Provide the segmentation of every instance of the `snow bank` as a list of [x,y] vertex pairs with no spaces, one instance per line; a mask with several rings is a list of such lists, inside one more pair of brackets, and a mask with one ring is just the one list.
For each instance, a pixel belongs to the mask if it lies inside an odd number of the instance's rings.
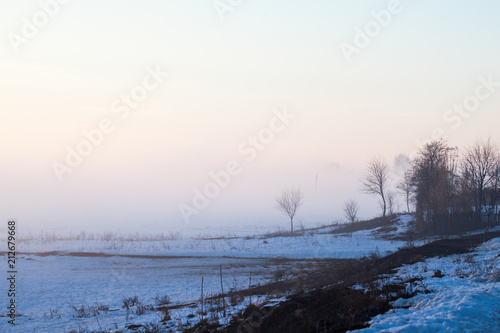
[[[410,299],[400,299],[394,302],[395,309],[374,318],[370,322],[370,327],[359,331],[364,332],[495,332],[500,326],[500,237],[481,245],[472,253],[439,258],[433,258],[423,262],[408,266],[402,266],[392,279],[398,279],[410,276],[423,276],[422,285],[433,292],[429,294],[420,294]],[[432,277],[438,269],[445,275],[441,278]]]

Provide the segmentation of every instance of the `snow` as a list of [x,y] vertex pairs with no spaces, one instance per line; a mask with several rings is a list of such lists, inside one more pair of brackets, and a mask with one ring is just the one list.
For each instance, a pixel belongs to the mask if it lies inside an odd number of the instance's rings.
[[[374,252],[395,251],[399,247],[404,246],[406,242],[377,239],[368,229],[348,234],[330,234],[332,227],[315,231],[306,231],[303,236],[289,237],[276,237],[269,235],[206,239],[189,238],[177,235],[161,241],[141,238],[110,235],[107,240],[87,236],[80,239],[60,240],[49,237],[38,240],[26,240],[18,242],[18,251],[22,252],[17,261],[19,271],[17,285],[17,313],[23,315],[16,319],[17,324],[15,328],[8,325],[6,317],[0,317],[0,331],[25,332],[45,332],[77,330],[85,331],[123,329],[127,323],[139,324],[156,323],[160,320],[159,311],[148,311],[140,317],[134,313],[135,308],[128,314],[122,307],[123,298],[136,296],[144,305],[155,305],[155,296],[167,294],[173,305],[195,303],[195,308],[185,307],[171,311],[173,329],[188,322],[192,324],[198,321],[201,278],[204,277],[204,295],[217,295],[221,291],[219,269],[222,264],[224,291],[248,288],[251,273],[253,286],[276,280],[275,272],[280,269],[285,270],[285,275],[292,272],[294,268],[290,263],[277,264],[271,261],[275,258],[309,259],[322,258],[357,258]],[[100,311],[84,318],[78,318],[73,307],[95,308],[99,305],[109,306],[110,311]],[[251,299],[247,298],[229,310],[229,315],[249,305]],[[253,302],[263,301],[265,297],[254,296]],[[0,288],[6,291],[6,282],[2,281]],[[2,294],[1,299],[5,305],[6,295]],[[49,255],[39,254],[56,251]],[[229,320],[229,316],[220,321]]]
[[[57,251],[66,253],[73,252],[86,252],[116,255],[180,256],[217,257],[223,256],[245,258],[292,258],[296,259],[313,258],[358,258],[375,251],[395,251],[399,248],[406,245],[406,242],[380,239],[373,235],[371,230],[363,230],[348,234],[332,234],[323,229],[324,234],[308,232],[301,236],[291,237],[279,237],[263,236],[208,239],[189,238],[157,241],[92,240],[32,240],[19,243],[20,250],[24,253],[35,253]],[[409,220],[403,217],[403,222],[398,222],[398,227],[403,233],[408,228],[402,224],[407,224]]]
[[[410,216],[402,216],[394,225],[389,237],[381,239],[375,229],[358,231],[351,234],[326,233],[334,228],[325,228],[296,237],[272,237],[268,235],[208,239],[173,237],[169,240],[128,240],[124,239],[98,240],[28,240],[18,243],[18,268],[16,301],[18,315],[15,328],[8,324],[5,315],[0,317],[0,332],[66,332],[72,330],[84,332],[112,330],[132,332],[124,329],[127,324],[142,325],[160,322],[160,312],[147,310],[144,315],[137,315],[133,306],[129,312],[121,306],[123,298],[137,296],[141,304],[157,306],[155,296],[169,295],[172,305],[189,304],[170,311],[171,319],[168,323],[170,331],[179,331],[188,321],[191,325],[199,321],[201,277],[204,281],[204,296],[218,295],[221,290],[219,270],[222,266],[224,292],[247,288],[251,280],[253,286],[276,280],[276,270],[284,270],[286,275],[294,270],[293,260],[272,261],[277,258],[303,259],[330,258],[357,258],[376,252],[383,254],[405,246],[406,242],[392,240],[396,235],[406,233],[413,220]],[[410,276],[423,276],[418,288],[432,290],[430,294],[420,294],[408,300],[401,299],[394,302],[395,309],[373,318],[365,332],[434,332],[494,330],[500,323],[500,279],[499,266],[500,240],[493,240],[479,247],[471,254],[429,259],[424,262],[401,267],[391,279],[404,280]],[[245,308],[251,302],[248,296],[227,309],[229,316],[218,318],[221,323],[227,322],[231,315]],[[99,305],[109,306],[109,311],[99,311],[82,318],[77,317],[73,307],[95,310]],[[264,295],[252,297],[252,303],[270,301],[272,305],[283,301],[286,295],[277,295],[273,298]],[[432,278],[433,273],[439,269],[445,274],[443,278]],[[7,290],[7,280],[2,278],[0,289]],[[8,302],[6,293],[1,292],[1,304]],[[216,312],[209,312],[208,317],[216,316]],[[58,251],[49,255],[40,254],[51,251]],[[4,255],[4,268],[7,259]]]
[[[122,308],[122,299],[137,296],[142,303],[155,305],[155,297],[167,294],[170,298],[173,305],[188,302],[197,302],[200,298],[201,277],[204,277],[204,294],[209,296],[220,293],[220,284],[219,267],[223,267],[223,279],[227,293],[231,288],[240,289],[248,286],[250,273],[252,273],[252,284],[268,282],[267,260],[248,260],[221,258],[197,258],[155,259],[116,257],[71,257],[26,255],[19,258],[17,288],[19,292],[16,297],[17,313],[23,316],[16,318],[16,326],[13,330],[7,323],[7,318],[0,318],[0,332],[46,332],[63,332],[79,328],[90,331],[102,328],[111,329],[116,327],[123,328],[126,322],[126,310]],[[85,308],[100,305],[107,305],[113,311],[105,312],[86,318],[76,318],[72,306]],[[159,312],[147,311],[146,315],[138,316],[132,313],[129,317],[129,322],[140,324],[159,321]],[[185,323],[187,315],[196,313],[200,308],[172,310],[171,316]],[[51,319],[50,315],[51,311],[56,311]],[[7,286],[2,282],[2,290]]]
[[[423,276],[420,286],[432,291],[428,294],[423,293],[409,299],[399,299],[394,302],[395,309],[374,318],[370,321],[370,327],[358,331],[365,332],[497,332],[500,323],[500,239],[496,238],[483,244],[470,254],[455,255],[441,258],[433,258],[413,265],[401,267],[392,278],[396,280],[411,276]],[[432,277],[438,269],[445,275],[441,278]]]

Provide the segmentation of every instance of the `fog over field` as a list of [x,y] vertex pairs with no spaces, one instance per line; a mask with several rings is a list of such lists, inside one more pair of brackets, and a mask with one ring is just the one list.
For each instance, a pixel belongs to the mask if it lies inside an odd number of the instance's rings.
[[[274,200],[284,188],[301,187],[305,201],[298,217],[306,226],[341,219],[344,199],[354,197],[360,202],[360,216],[371,217],[380,210],[375,198],[361,194],[359,180],[370,157],[381,154],[392,167],[397,154],[413,155],[425,140],[447,138],[451,146],[463,146],[480,136],[498,141],[499,73],[497,63],[500,47],[496,42],[499,23],[495,16],[499,5],[493,1],[469,2],[395,1],[334,2],[326,1],[241,1],[223,5],[224,1],[163,2],[159,1],[125,2],[114,0],[103,2],[91,1],[7,1],[0,5],[2,40],[0,44],[0,123],[1,153],[0,178],[1,219],[17,218],[23,228],[34,230],[53,228],[75,230],[126,226],[139,231],[149,227],[167,230],[181,226],[286,225],[286,221],[274,207]],[[212,198],[195,206],[196,193],[213,180],[209,173],[224,171],[232,160],[235,167],[226,187],[208,190]],[[182,213],[183,203],[193,209]],[[274,119],[279,111],[284,119]]]

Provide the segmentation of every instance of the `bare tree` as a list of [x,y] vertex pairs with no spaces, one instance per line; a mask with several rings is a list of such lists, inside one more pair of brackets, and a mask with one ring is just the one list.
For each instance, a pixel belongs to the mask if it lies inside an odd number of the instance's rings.
[[293,234],[293,219],[298,209],[303,203],[303,196],[299,188],[297,189],[292,189],[284,190],[281,194],[276,200],[277,205],[277,209],[284,213],[290,218],[291,228],[291,234]]
[[357,221],[357,215],[359,208],[357,201],[353,199],[351,199],[345,202],[343,207],[344,215],[349,222],[353,223]]
[[374,157],[370,162],[367,168],[367,172],[365,176],[361,181],[363,185],[362,189],[365,193],[370,194],[375,194],[380,196],[382,201],[381,204],[383,211],[383,217],[387,216],[386,215],[387,205],[385,192],[388,184],[388,177],[389,169],[385,161],[380,157]]
[[442,217],[450,214],[450,208],[453,208],[453,203],[456,192],[455,176],[457,148],[450,148],[445,140],[436,140],[426,144],[419,150],[418,155],[412,162],[411,177],[412,191],[416,201],[415,211],[418,230],[423,231],[427,230],[433,220],[437,217]]
[[396,188],[403,194],[404,194],[407,208],[407,212],[409,215],[410,211],[410,202],[412,198],[412,193],[413,189],[412,184],[412,178],[411,180],[412,175],[411,171],[407,171],[404,175],[400,182],[398,184]]
[[479,215],[485,203],[484,193],[487,187],[494,185],[497,174],[500,161],[499,148],[497,144],[493,143],[489,139],[484,142],[479,140],[467,149],[464,155],[460,166],[461,176],[464,185],[470,192],[473,196],[476,211]]
[[[491,186],[490,187],[491,192],[490,197],[490,202],[489,204],[492,211],[492,213],[498,214],[498,206],[497,204],[500,198],[500,165],[498,165],[494,173],[494,179]],[[499,163],[500,164],[500,160]]]

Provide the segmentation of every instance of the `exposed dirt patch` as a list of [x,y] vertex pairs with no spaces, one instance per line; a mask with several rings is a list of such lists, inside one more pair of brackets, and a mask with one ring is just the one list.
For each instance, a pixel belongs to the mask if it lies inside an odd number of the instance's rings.
[[[378,279],[379,275],[392,273],[394,269],[404,264],[411,264],[422,260],[427,257],[451,255],[470,252],[472,248],[483,242],[493,238],[500,237],[500,232],[496,232],[486,235],[476,235],[465,238],[439,240],[420,247],[409,247],[385,257],[364,258],[358,261],[338,261],[335,265],[323,267],[320,271],[312,271],[300,278],[300,286],[304,288],[317,287],[313,291],[303,292],[298,292],[283,303],[272,307],[261,307],[251,306],[242,314],[234,318],[228,327],[219,330],[219,332],[238,332],[271,333],[341,332],[366,327],[366,323],[371,317],[390,309],[390,301],[396,298],[412,296],[405,293],[403,284],[394,284],[386,285],[381,289],[366,292],[349,288],[355,284],[369,284]],[[378,297],[385,293],[386,297]]]
[[[371,317],[390,309],[389,303],[394,297],[387,299],[381,299],[377,297],[377,293],[369,293],[345,287],[334,287],[324,290],[317,290],[304,294],[294,295],[285,303],[274,308],[268,308],[248,307],[243,317],[232,321],[224,332],[247,332],[262,333],[267,332],[271,333],[292,332],[342,332],[347,330],[366,327],[366,323]],[[391,289],[396,292],[398,296],[404,295],[404,285],[393,285]]]

